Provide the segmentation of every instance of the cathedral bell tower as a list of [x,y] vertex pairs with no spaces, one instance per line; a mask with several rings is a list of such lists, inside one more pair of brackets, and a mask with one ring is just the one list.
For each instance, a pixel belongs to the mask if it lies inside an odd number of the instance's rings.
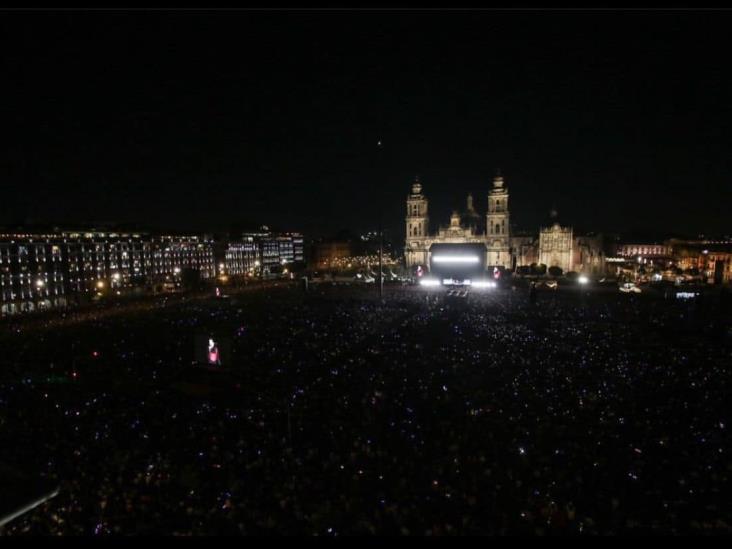
[[488,208],[486,216],[486,242],[488,250],[487,266],[497,266],[510,267],[511,263],[510,253],[509,214],[508,200],[509,196],[508,191],[504,186],[504,181],[499,172],[493,179],[493,185],[488,197]]
[[427,265],[427,252],[425,240],[429,237],[428,230],[429,219],[428,214],[428,202],[426,198],[422,193],[422,186],[418,178],[416,177],[406,201],[407,209],[405,221],[406,234],[405,247],[405,257],[407,266]]

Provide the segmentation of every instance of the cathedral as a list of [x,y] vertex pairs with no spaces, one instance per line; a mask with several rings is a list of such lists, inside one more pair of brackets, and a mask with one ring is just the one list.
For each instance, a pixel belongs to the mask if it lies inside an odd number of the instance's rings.
[[407,197],[405,260],[408,268],[424,267],[429,270],[433,246],[470,244],[473,250],[476,245],[485,250],[483,257],[485,271],[495,268],[514,271],[519,267],[535,264],[558,267],[565,272],[573,271],[595,274],[603,273],[605,266],[602,237],[574,235],[572,227],[563,227],[556,220],[556,212],[553,212],[553,222],[550,226],[541,228],[538,234],[512,234],[510,222],[509,193],[501,174],[495,176],[487,196],[485,223],[476,211],[472,195],[468,195],[465,211],[461,214],[455,210],[451,215],[449,225],[439,227],[435,233],[430,231],[428,200],[418,178],[412,185],[411,192]]

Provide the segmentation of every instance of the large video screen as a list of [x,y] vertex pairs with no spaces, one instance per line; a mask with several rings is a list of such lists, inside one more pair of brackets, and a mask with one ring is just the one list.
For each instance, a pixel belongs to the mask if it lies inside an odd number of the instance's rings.
[[486,254],[485,246],[478,244],[433,244],[430,249],[430,273],[438,278],[458,280],[482,278],[485,274]]

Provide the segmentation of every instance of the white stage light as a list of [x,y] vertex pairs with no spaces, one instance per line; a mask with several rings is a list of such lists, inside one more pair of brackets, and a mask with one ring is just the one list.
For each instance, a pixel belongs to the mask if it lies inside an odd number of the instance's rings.
[[433,279],[428,279],[422,278],[424,279],[420,279],[419,284],[422,286],[430,287],[439,286],[440,284],[439,280]]
[[481,288],[479,289],[490,288],[494,288],[496,287],[496,283],[492,281],[474,281],[471,285],[475,288]]
[[435,263],[469,263],[474,264],[480,262],[480,258],[477,256],[463,256],[443,255],[438,256],[433,256],[432,261]]
[[449,278],[447,278],[442,281],[443,285],[471,286],[471,280],[469,279],[461,280],[457,280]]
[[584,285],[589,283],[589,278],[586,276],[582,275],[578,277],[578,281],[579,283]]

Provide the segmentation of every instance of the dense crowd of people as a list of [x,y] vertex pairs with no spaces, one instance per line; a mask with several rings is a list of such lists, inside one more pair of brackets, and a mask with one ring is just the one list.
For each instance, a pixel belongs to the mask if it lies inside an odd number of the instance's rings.
[[[673,301],[633,295],[568,291],[533,294],[524,288],[448,293],[417,288],[389,288],[382,302],[372,289],[322,284],[309,291],[280,287],[219,299],[195,300],[26,330],[22,322],[2,324],[0,368],[0,460],[59,483],[59,495],[7,525],[2,534],[98,535],[131,534],[302,534],[332,536],[356,534],[523,534],[732,533],[732,468],[728,396],[732,391],[732,346],[726,331],[730,320],[714,301]],[[202,333],[229,342],[231,351],[219,373],[196,363],[195,343]]]

